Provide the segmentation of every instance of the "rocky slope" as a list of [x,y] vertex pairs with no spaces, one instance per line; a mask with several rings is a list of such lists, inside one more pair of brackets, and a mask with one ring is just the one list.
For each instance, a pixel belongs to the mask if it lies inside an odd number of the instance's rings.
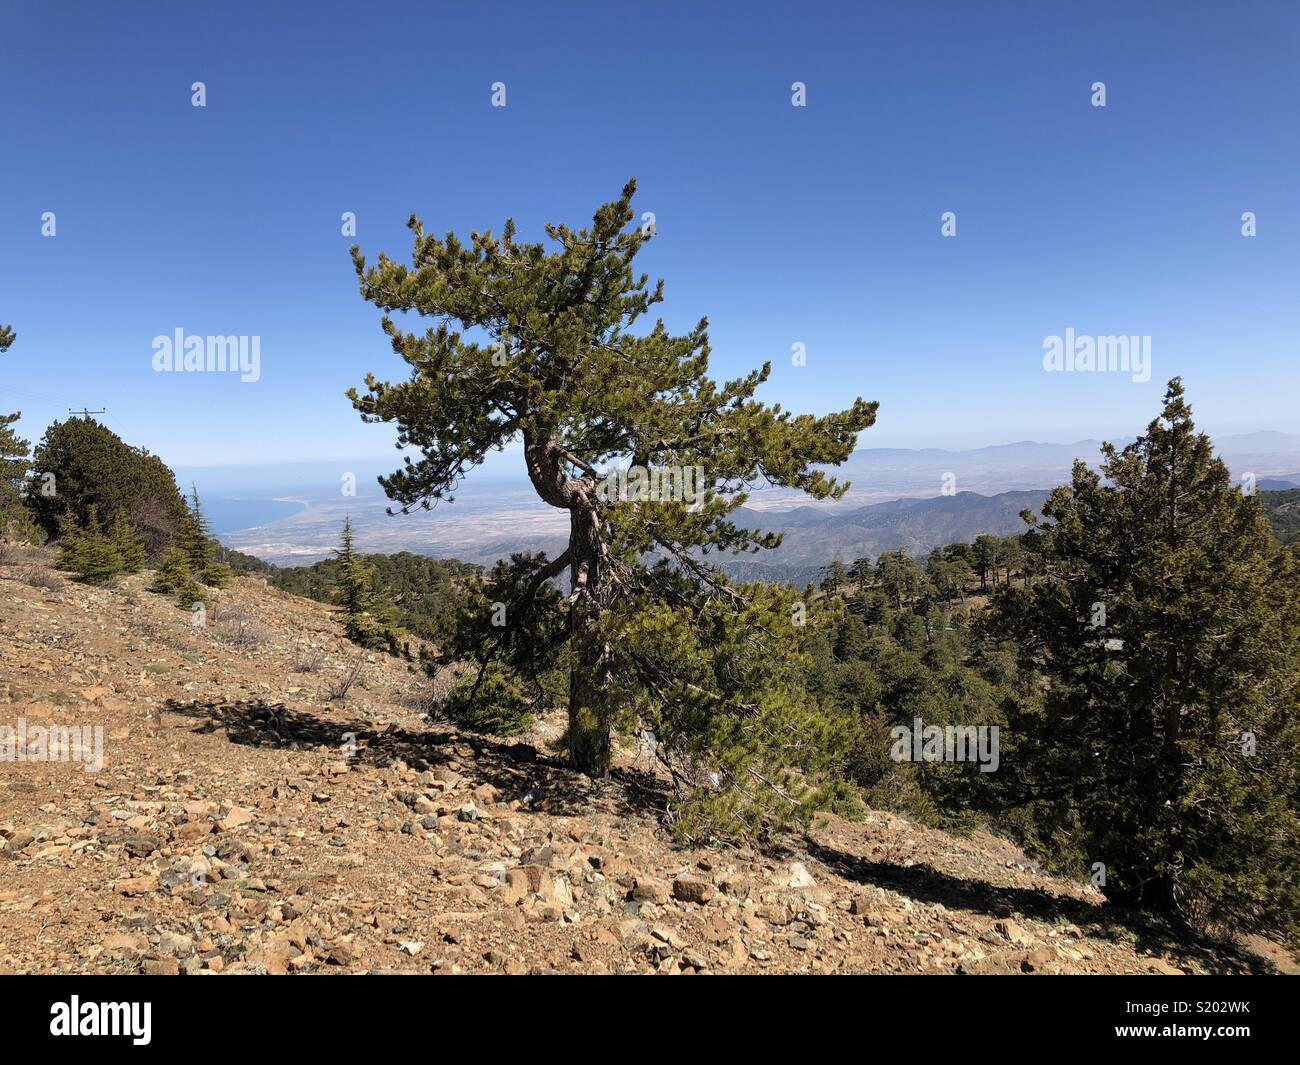
[[[133,576],[111,590],[75,584],[51,572],[47,554],[10,555],[0,567],[0,725],[102,725],[105,765],[95,773],[67,761],[0,761],[0,971],[145,973],[531,972],[1187,973],[1267,970],[1292,963],[1268,944],[1230,945],[1202,942],[1108,912],[1090,888],[1043,875],[1008,843],[984,834],[961,840],[880,812],[857,824],[829,818],[767,850],[679,848],[660,827],[662,787],[628,751],[608,782],[576,777],[546,752],[557,725],[543,722],[525,742],[496,742],[459,733],[428,718],[433,683],[397,659],[359,652],[342,638],[329,608],[242,577],[221,593],[203,625]],[[336,689],[358,662],[360,673],[345,696]]]

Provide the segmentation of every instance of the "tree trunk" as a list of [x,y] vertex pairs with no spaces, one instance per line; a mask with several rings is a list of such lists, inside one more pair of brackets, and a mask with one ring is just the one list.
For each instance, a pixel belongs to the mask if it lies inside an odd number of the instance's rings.
[[570,757],[574,768],[593,777],[602,777],[608,774],[611,755],[611,735],[603,673],[601,647],[588,633],[575,633],[569,688],[568,740]]
[[571,649],[568,744],[573,767],[592,776],[602,777],[608,774],[611,750],[611,715],[609,703],[609,671],[610,649],[593,629],[612,599],[607,551],[591,482],[569,477],[564,468],[565,455],[554,433],[542,427],[524,427],[524,455],[530,478],[543,501],[570,513],[570,593],[569,632]]
[[594,509],[576,508],[571,511],[571,589],[573,596],[568,619],[572,652],[569,691],[568,736],[570,756],[575,768],[594,777],[607,776],[611,755],[611,717],[608,692],[609,648],[594,629],[599,616],[608,605],[609,589],[605,564],[605,548],[600,536],[599,519]]

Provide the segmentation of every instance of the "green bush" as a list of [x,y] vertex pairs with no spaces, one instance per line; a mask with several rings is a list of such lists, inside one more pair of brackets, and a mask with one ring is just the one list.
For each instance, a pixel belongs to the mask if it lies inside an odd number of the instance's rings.
[[[91,507],[85,525],[79,525],[68,515],[61,522],[60,553],[56,564],[58,568],[75,573],[85,583],[102,584],[129,570],[134,554],[135,542],[128,537],[120,540],[115,529],[114,535],[105,535],[99,521],[96,509]],[[124,556],[124,551],[131,553],[131,558]]]
[[503,736],[515,735],[526,730],[532,723],[531,704],[517,683],[501,670],[489,666],[484,672],[480,681],[477,672],[460,677],[450,690],[444,710],[447,717],[461,727],[471,731]]

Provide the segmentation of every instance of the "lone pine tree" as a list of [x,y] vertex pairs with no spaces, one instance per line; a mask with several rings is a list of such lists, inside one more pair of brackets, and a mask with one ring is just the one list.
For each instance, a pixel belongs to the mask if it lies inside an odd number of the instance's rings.
[[1135,442],[1121,450],[1106,444],[1100,473],[1077,463],[1071,485],[1054,490],[1025,540],[1038,568],[1031,584],[998,590],[989,619],[995,632],[1018,643],[1023,662],[1047,681],[1041,700],[1026,700],[1011,718],[995,791],[1005,806],[1034,806],[1043,840],[1063,831],[1072,836],[1085,863],[1104,866],[1104,891],[1110,898],[1255,931],[1283,931],[1295,940],[1300,909],[1300,728],[1299,619],[1296,558],[1276,542],[1258,499],[1239,490],[1204,434],[1196,433],[1180,380],[1169,383],[1162,413]]
[[362,562],[355,552],[353,534],[350,517],[346,517],[343,525],[340,548],[335,550],[338,566],[337,601],[343,612],[345,625],[349,625],[365,612],[371,595],[371,584]]
[[22,494],[30,464],[29,442],[19,437],[11,427],[20,417],[20,412],[0,416],[0,538],[5,537],[10,526],[28,525]]
[[349,639],[361,646],[371,649],[384,649],[394,654],[399,653],[402,633],[386,610],[376,602],[373,575],[364,558],[356,553],[350,517],[345,517],[340,548],[335,550],[338,568],[335,600],[342,610],[345,633]]
[[[757,550],[779,544],[780,536],[737,527],[727,518],[757,482],[799,488],[816,498],[839,497],[847,489],[814,467],[842,462],[853,450],[858,432],[874,424],[876,404],[858,399],[848,409],[820,417],[792,414],[752,399],[771,365],[720,385],[706,376],[710,352],[706,319],[685,335],[672,335],[660,320],[637,336],[631,329],[663,296],[663,285],[633,272],[634,259],[650,236],[641,228],[630,229],[635,182],[628,182],[617,200],[599,207],[589,228],[547,225],[552,246],[517,241],[514,220],[507,220],[500,237],[474,232],[466,245],[452,233],[438,240],[412,215],[413,251],[409,267],[381,255],[370,268],[356,246],[351,250],[363,297],[385,313],[381,325],[412,374],[396,385],[367,375],[367,393],[348,392],[363,420],[397,423],[398,445],[422,452],[380,483],[403,512],[451,496],[460,480],[491,451],[519,438],[528,476],[540,500],[569,514],[569,545],[556,559],[532,556],[517,600],[504,604],[508,627],[529,616],[528,601],[546,581],[567,574],[568,749],[575,767],[598,775],[608,770],[613,719],[632,703],[646,711],[669,690],[671,681],[644,659],[629,659],[638,644],[607,623],[617,603],[629,625],[628,604],[638,604],[644,620],[656,604],[689,611],[696,633],[724,645],[730,626],[752,623],[745,591],[734,588],[700,556],[712,550]],[[614,463],[642,471],[701,469],[705,482],[693,504],[681,499],[627,499],[605,490],[604,478]],[[411,311],[436,322],[423,333],[404,332],[388,314]],[[638,692],[618,691],[636,679]]]
[[192,491],[186,511],[179,524],[178,535],[179,544],[187,556],[190,571],[196,579],[211,587],[222,588],[228,583],[231,573],[229,567],[215,559],[216,545],[210,535],[210,528],[203,513],[196,485],[192,485]]

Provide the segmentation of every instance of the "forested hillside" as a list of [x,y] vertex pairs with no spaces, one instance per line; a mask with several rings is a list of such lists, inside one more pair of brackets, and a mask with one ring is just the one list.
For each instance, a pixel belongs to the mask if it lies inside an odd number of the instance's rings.
[[1260,493],[1262,504],[1273,528],[1280,541],[1285,544],[1294,544],[1300,536],[1300,488],[1275,491],[1264,491]]
[[[406,552],[391,555],[369,554],[356,556],[370,574],[374,595],[394,611],[396,620],[403,629],[437,643],[446,636],[458,584],[481,573],[482,567],[453,560],[435,559]],[[326,559],[305,567],[278,567],[239,552],[223,550],[221,556],[236,573],[264,576],[273,587],[325,603],[337,603],[340,583],[340,564],[338,558]]]

